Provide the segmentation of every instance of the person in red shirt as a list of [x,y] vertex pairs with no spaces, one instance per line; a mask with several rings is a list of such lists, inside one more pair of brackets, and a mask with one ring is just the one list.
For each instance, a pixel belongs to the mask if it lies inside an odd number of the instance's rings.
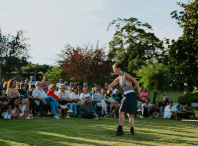
[[[61,99],[57,97],[58,96],[54,94],[55,90],[56,90],[56,86],[54,84],[50,84],[48,88],[47,96],[51,96],[59,103],[61,103]],[[66,104],[63,104],[68,107],[65,109],[64,108],[65,118],[69,118],[71,117],[67,115],[67,111],[69,114],[70,111],[69,106]]]

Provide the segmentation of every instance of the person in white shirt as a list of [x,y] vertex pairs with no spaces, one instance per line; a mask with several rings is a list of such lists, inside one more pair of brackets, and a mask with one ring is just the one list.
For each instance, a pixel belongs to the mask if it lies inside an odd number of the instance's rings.
[[[47,98],[47,95],[43,89],[42,90],[42,85],[40,81],[37,81],[36,84],[36,88],[33,92],[32,96],[36,99],[40,100],[45,104],[43,105],[48,105],[50,106],[52,111],[52,116],[53,114],[55,119],[60,119],[56,114],[56,108],[65,109],[67,106],[60,105],[52,96],[48,96]],[[38,105],[41,103],[37,102],[35,103]]]
[[87,87],[84,87],[83,90],[84,93],[81,93],[80,96],[81,100],[85,100],[85,96],[88,95],[89,95],[89,91]]
[[142,104],[142,108],[143,114],[144,117],[148,117],[152,118],[153,111],[154,105],[149,103],[150,102],[150,98],[147,98],[144,104]]
[[80,102],[80,95],[79,97],[77,87],[73,87],[72,90],[73,91],[70,95],[70,97],[73,103],[75,103],[75,105],[73,107],[74,113],[76,117],[77,115],[77,105],[76,104],[79,100]]
[[58,88],[59,89],[61,84],[63,84],[63,79],[61,77],[58,84],[57,82],[57,85],[56,85]]
[[177,109],[173,106],[173,102],[171,101],[170,100],[169,105],[168,104],[165,108],[164,114],[164,118],[166,118],[170,119],[171,117],[177,119]]
[[65,92],[69,95],[69,97],[72,92],[72,88],[70,86],[67,91],[66,89]]
[[80,86],[77,87],[78,93],[78,95],[80,99],[80,101],[77,102],[76,105],[79,106],[85,101],[83,100],[81,100],[80,95],[82,94],[82,87]]
[[72,82],[70,82],[70,88],[72,89],[74,87],[74,83]]

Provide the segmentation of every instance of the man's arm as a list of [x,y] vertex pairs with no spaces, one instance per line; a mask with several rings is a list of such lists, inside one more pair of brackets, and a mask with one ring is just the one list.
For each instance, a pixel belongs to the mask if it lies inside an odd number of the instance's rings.
[[38,96],[36,96],[35,99],[43,101],[44,104],[47,105],[47,102],[43,99]]

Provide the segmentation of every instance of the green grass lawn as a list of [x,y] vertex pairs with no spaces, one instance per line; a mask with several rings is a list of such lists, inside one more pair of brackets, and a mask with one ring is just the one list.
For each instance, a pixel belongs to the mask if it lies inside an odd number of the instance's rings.
[[[170,89],[168,90],[163,90],[158,93],[156,97],[156,101],[163,101],[164,93],[165,92],[168,94],[170,102],[171,100],[175,103],[179,102],[178,101],[178,97],[179,97],[184,94],[180,93],[176,93],[176,90],[174,89]],[[153,99],[154,95],[153,91],[149,91],[148,93],[148,97],[151,99],[150,103],[153,103]]]
[[[152,119],[148,118],[140,119],[135,117],[135,136],[129,135],[128,119],[126,119],[125,123],[123,128],[125,133],[123,136],[117,137],[114,136],[118,123],[118,118],[102,118],[98,121],[94,120],[75,118],[68,119],[62,118],[59,120],[54,119],[50,117],[34,117],[34,119],[28,120],[16,121],[18,120],[8,120],[0,119],[0,146],[7,145],[68,145],[129,145],[198,145],[198,122],[182,122],[181,120],[177,120],[158,118],[154,118]],[[195,113],[198,115],[198,112]]]

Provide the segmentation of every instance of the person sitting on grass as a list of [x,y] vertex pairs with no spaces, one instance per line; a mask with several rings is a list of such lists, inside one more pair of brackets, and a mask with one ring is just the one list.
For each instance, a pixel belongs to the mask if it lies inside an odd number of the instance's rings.
[[177,112],[177,117],[184,118],[185,119],[189,119],[189,117],[187,117],[187,112],[185,112],[181,109],[180,104],[180,102],[178,102],[174,107]]
[[158,101],[156,101],[155,104],[153,115],[154,118],[155,116],[155,118],[159,116],[163,115],[161,111],[161,108]]
[[[63,109],[65,116],[65,118],[72,118],[66,114],[68,113],[72,113],[74,112],[70,110],[68,104],[67,106],[67,101],[63,100],[61,99],[63,98],[58,98],[58,96],[54,94],[56,87],[54,84],[50,84],[48,87],[47,97],[48,96],[52,96],[58,103],[67,107],[68,108]],[[61,84],[60,87],[65,89],[65,88],[64,84]]]
[[144,104],[142,104],[143,115],[144,117],[148,117],[152,118],[153,111],[154,105],[150,104],[149,101],[150,103],[150,98],[147,98]]
[[84,87],[83,90],[83,94],[82,92],[80,96],[81,100],[85,100],[85,95],[89,94],[89,91],[87,87]]
[[161,106],[162,115],[163,113],[164,115],[164,111],[166,106],[166,102],[164,101],[162,101]]
[[164,114],[164,118],[169,118],[167,119],[173,118],[177,119],[177,112],[173,105],[173,102],[171,101],[170,100],[169,105],[166,106]]
[[[106,94],[105,97],[106,100],[104,101],[107,102],[111,104],[110,109],[110,113],[113,114],[114,114],[114,118],[116,118],[118,114],[120,106],[120,104],[113,98],[114,97],[109,95],[109,94]],[[114,113],[112,113],[112,108],[114,108]]]
[[99,117],[94,110],[91,102],[92,101],[90,97],[90,95],[86,94],[85,97],[85,101],[81,104],[80,109],[80,113],[82,118],[86,118],[90,119],[95,118],[97,121],[99,118]]
[[137,112],[139,116],[139,118],[144,118],[142,115],[142,103],[138,97],[137,99]]
[[107,106],[104,99],[103,100],[103,96],[100,92],[99,94],[99,88],[97,85],[94,89],[95,93],[92,95],[92,99],[95,103],[96,101],[96,106],[103,108],[101,109],[101,113],[103,116],[105,111],[105,116],[109,116],[107,114]]
[[4,119],[15,119],[20,120],[24,119],[24,114],[19,112],[19,105],[20,97],[16,96],[18,97],[13,97],[10,101],[8,107],[8,113],[4,115]]
[[191,116],[191,115],[195,118],[193,119],[197,119],[195,115],[195,112],[192,110],[188,108],[188,103],[186,103],[185,106],[182,111],[186,112],[188,118],[192,119]]
[[25,99],[23,98],[20,99],[19,110],[22,111],[20,112],[24,114],[24,118],[26,119],[30,119],[32,117],[33,119],[33,114],[28,114],[27,110],[28,112],[28,110],[25,103]]
[[[42,90],[42,85],[40,81],[37,81],[36,84],[36,88],[33,92],[33,96],[34,98],[39,100],[43,102],[45,104],[43,105],[48,105],[50,106],[52,111],[52,116],[53,114],[55,119],[60,119],[56,114],[56,108],[60,107],[60,109],[65,109],[67,106],[60,105],[52,96],[48,96],[47,98],[47,95],[43,89]],[[37,105],[39,105],[38,102]]]
[[71,92],[70,97],[73,103],[73,110],[76,117],[77,117],[77,107],[76,103],[81,100],[80,99],[80,98],[78,94],[78,90],[77,87],[73,87],[72,90],[72,94]]

